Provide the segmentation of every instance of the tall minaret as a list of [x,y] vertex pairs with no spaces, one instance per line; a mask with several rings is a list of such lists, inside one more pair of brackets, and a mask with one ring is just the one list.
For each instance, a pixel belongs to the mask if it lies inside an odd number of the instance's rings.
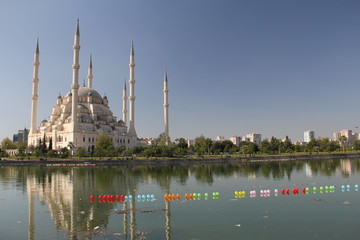
[[169,129],[169,125],[168,110],[169,106],[168,99],[168,93],[169,91],[168,86],[167,71],[165,71],[164,80],[164,90],[163,88],[164,96],[164,124],[165,128],[164,130],[166,138],[166,140],[165,144],[168,145],[170,144]]
[[72,69],[73,67],[73,72],[72,87],[71,85],[72,91],[72,116],[71,114],[73,126],[72,130],[75,132],[77,129],[77,116],[78,96],[78,92],[79,86],[78,82],[79,70],[80,67],[79,62],[80,38],[79,24],[79,20],[77,20],[76,32],[74,38],[74,43],[73,47],[74,51],[73,58],[73,62]]
[[130,88],[130,94],[129,99],[130,105],[129,127],[129,135],[132,136],[136,136],[135,125],[135,120],[134,115],[135,117],[134,111],[135,103],[134,86],[135,88],[134,70],[135,66],[134,57],[134,51],[133,42],[131,43],[130,60],[129,66],[130,68],[130,76],[129,80]]
[[122,101],[123,99],[122,106],[122,119],[127,127],[127,94],[126,83],[126,79],[125,77],[125,82],[123,92]]
[[37,114],[37,110],[38,90],[38,85],[39,81],[38,76],[39,64],[40,66],[39,57],[39,40],[37,40],[36,49],[34,55],[34,61],[33,66],[34,64],[33,74],[33,78],[32,83],[33,81],[32,96],[32,102],[31,119],[31,123],[30,134],[34,134],[37,132],[36,128]]
[[92,81],[93,77],[92,72],[92,55],[90,55],[90,60],[88,70],[88,78],[87,76],[88,80],[88,87],[91,88],[92,88]]

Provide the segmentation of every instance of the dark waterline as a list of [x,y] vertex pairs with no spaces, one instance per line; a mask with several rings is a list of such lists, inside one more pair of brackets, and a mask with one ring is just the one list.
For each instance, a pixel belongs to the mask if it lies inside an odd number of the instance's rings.
[[[360,159],[355,159],[321,160],[261,163],[168,165],[158,166],[105,166],[83,167],[12,166],[0,167],[0,208],[1,212],[0,225],[1,239],[194,239],[354,239],[357,235],[357,226],[360,210],[359,192],[355,190],[355,185],[360,183]],[[274,196],[273,189],[289,189],[306,187],[311,189],[310,194],[294,194]],[[106,200],[98,203],[98,195],[134,195],[131,201]],[[334,192],[313,193],[312,187],[333,186],[337,187]],[[201,193],[201,198],[187,201],[183,198],[185,193]],[[181,199],[174,201],[164,201],[164,194],[181,194]],[[243,198],[235,198],[234,191],[246,191],[247,195]],[[270,197],[261,197],[259,192],[264,189],[271,190]],[[249,191],[257,191],[257,196],[251,199],[249,195]],[[213,199],[212,192],[220,192],[219,198]],[[349,190],[342,191],[341,185],[350,186]],[[137,199],[138,195],[146,195],[144,199]],[[89,200],[91,195],[97,198],[93,201]],[[204,193],[209,193],[209,197],[205,200]],[[152,193],[156,199],[147,198]]]

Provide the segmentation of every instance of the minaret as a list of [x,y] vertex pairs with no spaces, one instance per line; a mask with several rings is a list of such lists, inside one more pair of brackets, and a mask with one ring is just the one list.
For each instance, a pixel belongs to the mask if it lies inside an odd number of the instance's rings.
[[73,58],[73,62],[72,69],[73,67],[73,72],[72,87],[71,85],[72,91],[72,114],[71,114],[73,126],[72,130],[75,132],[77,129],[77,114],[78,96],[78,92],[79,86],[78,82],[79,70],[80,67],[79,62],[80,38],[79,24],[79,20],[77,20],[76,32],[74,38],[74,43],[73,47],[74,51]]
[[39,84],[38,72],[40,63],[39,60],[39,40],[37,39],[36,49],[34,55],[34,64],[33,62],[34,67],[33,74],[33,78],[32,83],[33,81],[32,96],[32,101],[31,120],[30,134],[34,134],[37,132],[36,128],[37,114],[37,110],[38,90],[38,82]]
[[125,77],[125,82],[123,91],[123,95],[122,100],[123,100],[122,105],[122,119],[127,127],[127,94],[126,83],[126,79]]
[[168,86],[167,71],[165,71],[164,80],[164,90],[163,88],[164,96],[164,124],[165,128],[164,130],[166,138],[166,140],[165,144],[168,145],[170,144],[169,129],[169,121],[168,110],[169,106],[168,99],[168,93],[169,91]]
[[88,80],[88,87],[91,88],[92,88],[92,81],[93,77],[92,72],[92,55],[90,55],[90,60],[88,70],[88,78],[87,76]]
[[131,43],[130,60],[129,66],[130,70],[130,76],[129,80],[130,88],[130,94],[129,99],[130,105],[129,128],[129,135],[132,136],[136,136],[135,125],[135,120],[134,115],[135,117],[134,111],[135,103],[134,86],[135,88],[134,70],[135,66],[134,57],[134,51],[133,42]]

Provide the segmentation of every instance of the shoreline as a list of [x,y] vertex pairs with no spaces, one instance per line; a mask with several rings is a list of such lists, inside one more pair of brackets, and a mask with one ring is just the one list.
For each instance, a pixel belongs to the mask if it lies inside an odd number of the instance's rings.
[[169,159],[149,159],[137,160],[139,159],[131,160],[120,159],[104,160],[88,160],[90,159],[83,160],[79,159],[77,160],[73,159],[65,160],[47,160],[43,161],[37,160],[27,160],[5,159],[0,160],[0,166],[45,166],[55,164],[53,165],[66,166],[75,166],[114,165],[156,165],[179,164],[201,164],[224,163],[247,163],[270,162],[295,161],[298,160],[312,160],[333,159],[337,159],[360,158],[360,153],[337,153],[335,154],[322,154],[300,155],[269,156],[238,157],[226,158],[201,158],[191,159],[187,158]]

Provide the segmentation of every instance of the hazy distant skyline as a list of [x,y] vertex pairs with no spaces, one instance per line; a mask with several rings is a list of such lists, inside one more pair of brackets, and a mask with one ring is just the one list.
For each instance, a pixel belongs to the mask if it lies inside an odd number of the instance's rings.
[[10,137],[24,127],[30,128],[30,120],[33,61],[36,39],[40,38],[40,62],[39,79],[38,122],[49,118],[59,92],[63,97],[71,88],[73,39],[77,17],[80,19],[80,84],[86,79],[89,55],[93,55],[93,87],[102,95],[106,94],[112,112],[121,120],[123,80],[129,76],[129,52],[132,39],[135,47],[135,125],[139,137],[156,137],[164,131],[163,114],[163,79],[165,68],[168,72],[170,137],[173,141],[176,137],[194,138],[202,134],[213,139],[219,135],[229,137],[235,135],[242,136],[252,132],[261,133],[263,138],[288,136],[294,141],[303,139],[304,130],[314,130],[316,136],[331,136],[333,132],[345,129],[353,129],[360,124],[360,109],[357,103],[360,83],[360,1],[305,0],[301,1],[285,0],[231,1],[191,0],[173,1],[158,0],[118,1],[55,1],[50,3],[46,0],[24,1],[0,1],[0,27],[2,34],[0,49],[1,117],[0,138]]

